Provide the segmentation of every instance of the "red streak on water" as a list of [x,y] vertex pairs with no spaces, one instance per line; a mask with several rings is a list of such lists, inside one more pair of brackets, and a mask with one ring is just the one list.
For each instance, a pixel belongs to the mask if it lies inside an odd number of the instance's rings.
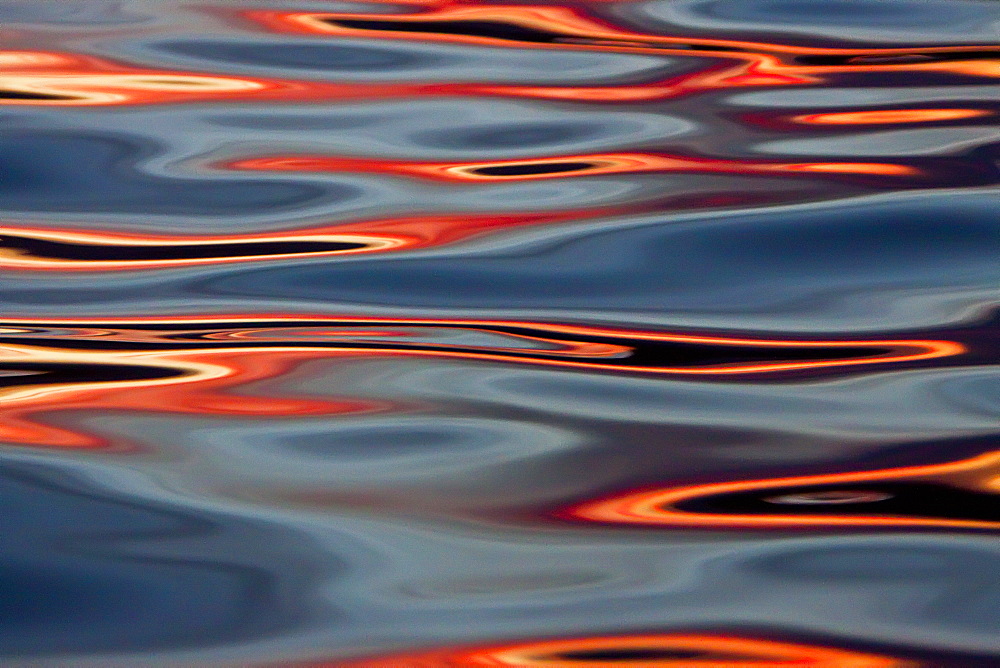
[[[296,664],[306,668],[455,668],[481,666],[531,668],[581,668],[599,666],[641,666],[645,668],[675,667],[706,668],[913,668],[916,663],[877,654],[812,645],[729,635],[674,633],[624,636],[612,636],[540,641],[482,647],[444,649],[393,655],[363,660]],[[628,652],[648,656],[661,654],[664,658],[628,658]],[[623,658],[615,659],[613,653],[620,653]],[[587,655],[603,657],[598,660]]]
[[[935,60],[934,56],[980,52],[984,46],[939,46],[919,49],[920,58],[913,58],[914,50],[902,48],[853,49],[808,47],[747,41],[644,33],[613,24],[608,20],[590,15],[581,8],[558,5],[515,5],[465,0],[460,2],[426,3],[422,11],[403,14],[245,10],[241,15],[272,31],[289,34],[344,36],[371,39],[416,40],[501,47],[570,50],[611,50],[624,53],[645,53],[687,57],[741,60],[749,64],[743,81],[737,73],[707,87],[808,84],[823,81],[818,75],[846,72],[904,72],[935,71],[987,78],[1000,77],[1000,60]],[[551,41],[546,42],[504,37],[436,32],[418,24],[429,22],[469,22],[473,21],[500,23],[550,34]],[[828,65],[802,64],[791,59],[815,55],[855,57],[859,61]],[[395,24],[392,31],[339,25],[336,21],[369,21]],[[415,24],[412,32],[405,29],[408,23]]]
[[944,463],[874,470],[704,484],[631,491],[595,501],[588,501],[557,512],[558,517],[607,524],[672,527],[767,529],[834,527],[900,527],[960,529],[1000,529],[1000,521],[881,515],[876,511],[872,513],[788,516],[777,514],[773,515],[697,513],[678,509],[676,505],[696,499],[737,492],[765,493],[769,490],[820,485],[840,487],[849,490],[851,484],[908,481],[943,481],[954,486],[995,493],[997,476],[1000,472],[1000,451],[992,451],[967,459]]
[[814,125],[859,125],[882,124],[890,125],[916,123],[937,122],[990,116],[994,113],[985,109],[963,109],[909,109],[819,113],[796,116],[792,120],[800,123]]
[[[233,263],[257,262],[282,259],[336,256],[363,253],[382,253],[440,246],[494,232],[521,227],[584,221],[588,219],[625,213],[625,209],[599,208],[538,212],[443,214],[427,214],[355,221],[286,231],[220,235],[173,235],[86,231],[68,228],[4,227],[0,239],[0,269],[61,272],[84,271],[119,271]],[[82,245],[119,247],[125,251],[129,248],[204,246],[231,244],[247,244],[247,254],[213,257],[198,257],[149,260],[145,259],[72,259],[45,257],[3,248],[3,236],[52,241]],[[334,243],[341,242],[367,244],[362,249],[263,254],[254,254],[254,244],[309,241]]]
[[[73,244],[83,247],[118,247],[127,255],[127,249],[205,247],[210,248],[214,245],[247,244],[247,254],[213,257],[196,257],[147,260],[142,258],[113,260],[46,257],[4,248],[0,240],[0,268],[39,271],[112,271],[162,268],[197,265],[235,263],[271,259],[317,257],[366,253],[389,250],[404,244],[404,240],[385,235],[375,236],[339,232],[334,228],[321,228],[278,233],[258,233],[231,235],[195,235],[177,236],[149,234],[84,231],[62,228],[34,228],[2,226],[3,237],[11,236]],[[318,242],[366,244],[364,248],[306,252],[256,254],[251,251],[259,244],[284,242]]]
[[[632,342],[651,342],[719,346],[725,348],[795,348],[822,352],[828,348],[887,348],[891,352],[854,358],[764,363],[742,362],[685,367],[661,366],[634,366],[605,361],[599,364],[600,369],[669,374],[718,375],[760,373],[794,370],[920,361],[960,355],[966,352],[966,347],[957,342],[934,340],[801,340],[704,336],[607,327],[505,320],[447,319],[425,318],[417,320],[368,316],[353,316],[256,314],[252,316],[211,316],[176,318],[134,318],[115,321],[88,319],[47,320],[33,319],[32,326],[89,327],[100,336],[105,336],[110,326],[117,331],[126,330],[130,324],[163,324],[184,331],[185,324],[212,324],[222,328],[235,326],[238,331],[254,331],[244,328],[248,321],[266,323],[265,329],[272,329],[278,325],[299,325],[303,323],[369,327],[373,325],[399,327],[429,326],[478,331],[493,331],[564,347],[573,355],[575,350],[602,351],[599,355],[614,359]],[[388,354],[470,358],[586,368],[598,362],[509,357],[507,353],[517,349],[507,348],[477,352],[463,352],[382,348],[373,351],[325,349],[340,355]],[[68,353],[67,362],[90,355],[102,360],[107,355],[120,355],[127,360],[133,356],[150,359],[191,354],[184,351],[133,353]],[[576,341],[565,336],[621,341],[605,349],[596,347],[579,348]],[[34,355],[0,347],[0,361],[27,361]],[[503,328],[515,328],[545,333],[545,337],[504,333]],[[300,352],[299,346],[266,349],[275,352]],[[0,324],[16,329],[19,321],[3,319]],[[150,333],[145,332],[127,336],[131,340],[141,340]]]
[[307,361],[337,357],[339,352],[304,348],[254,348],[206,350],[124,351],[67,350],[3,343],[0,347],[0,362],[66,364],[141,365],[182,371],[184,375],[150,380],[94,381],[8,387],[0,390],[0,441],[36,447],[83,448],[107,448],[113,445],[104,438],[55,426],[45,419],[57,413],[88,411],[111,413],[121,411],[246,417],[352,414],[386,409],[388,402],[353,399],[336,400],[298,397],[282,397],[236,394],[231,391],[253,382],[281,377]]
[[[702,90],[731,86],[794,83],[774,76],[753,74],[753,66],[713,67],[704,71],[649,83],[600,86],[541,86],[524,84],[385,82],[323,82],[207,74],[133,67],[86,55],[39,51],[0,51],[0,104],[26,106],[90,106],[155,104],[216,101],[318,102],[391,99],[417,97],[517,97],[617,102],[664,99]],[[5,91],[17,95],[3,97]]]
[[[15,105],[82,106],[124,105],[231,100],[280,101],[303,101],[336,97],[344,92],[344,85],[318,82],[299,82],[229,75],[215,75],[135,67],[88,55],[41,51],[0,51],[0,104]],[[4,90],[28,96],[20,99],[3,97]],[[32,100],[31,95],[40,96]]]
[[[984,46],[928,47],[916,54],[910,49],[862,49],[820,48],[733,40],[649,34],[622,27],[572,6],[498,5],[478,2],[425,3],[423,11],[401,14],[248,10],[237,13],[272,31],[295,34],[433,41],[533,49],[608,50],[625,53],[646,53],[714,61],[697,71],[653,82],[592,86],[544,86],[522,84],[386,82],[331,83],[198,73],[135,67],[88,55],[43,51],[0,51],[0,104],[69,106],[118,105],[241,100],[298,102],[436,96],[490,96],[620,102],[664,99],[706,90],[748,86],[810,85],[822,82],[825,75],[845,73],[938,72],[981,78],[1000,78],[1000,59],[961,59],[961,54],[982,51]],[[437,33],[417,25],[422,22],[494,22],[551,35],[550,41],[528,41],[490,36]],[[398,28],[391,31],[336,25],[336,21],[386,21]],[[795,59],[804,56],[839,56],[845,60],[833,65],[805,64]],[[414,23],[414,31],[405,31],[406,23]],[[412,10],[416,3],[403,3]]]
[[[227,162],[219,166],[230,169],[285,172],[330,172],[387,174],[428,179],[448,183],[517,181],[613,174],[688,172],[693,173],[761,174],[827,173],[911,177],[923,175],[921,171],[912,166],[890,163],[838,162],[783,163],[722,160],[649,153],[596,153],[558,156],[550,158],[521,159],[484,162],[427,162],[332,156],[276,156],[249,158]],[[575,165],[586,163],[585,168],[547,173],[504,175],[484,174],[484,170],[503,168],[557,168],[561,165]]]

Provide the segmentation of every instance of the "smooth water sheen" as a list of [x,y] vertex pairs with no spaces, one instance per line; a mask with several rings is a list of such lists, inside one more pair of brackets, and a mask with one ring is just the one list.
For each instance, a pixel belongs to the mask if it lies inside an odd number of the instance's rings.
[[1000,666],[1000,2],[993,0],[434,0],[0,0],[0,519],[0,663],[6,666],[341,666],[351,668],[678,666],[871,668]]

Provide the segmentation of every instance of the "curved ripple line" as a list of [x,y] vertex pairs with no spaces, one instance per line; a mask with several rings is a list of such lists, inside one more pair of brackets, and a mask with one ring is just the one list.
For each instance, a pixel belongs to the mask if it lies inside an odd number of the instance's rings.
[[[962,354],[967,349],[957,342],[924,340],[810,341],[702,336],[588,326],[512,321],[453,320],[273,315],[265,319],[244,317],[140,318],[110,322],[85,319],[46,321],[0,320],[0,417],[0,441],[40,447],[105,448],[111,445],[103,438],[50,425],[44,419],[47,414],[82,410],[167,412],[177,414],[253,416],[340,414],[386,410],[388,403],[367,399],[322,400],[306,398],[234,395],[231,391],[254,381],[281,377],[306,361],[385,356],[475,360],[533,365],[573,370],[725,378],[792,372],[845,369],[861,365],[906,364]],[[440,331],[493,336],[491,344],[471,344],[440,339]]]
[[369,236],[321,230],[308,230],[289,233],[263,233],[220,236],[194,235],[183,237],[161,235],[88,232],[64,229],[43,229],[4,226],[0,232],[0,268],[42,271],[109,271],[147,269],[280,259],[335,256],[382,251],[404,246],[407,241],[386,236]]
[[405,97],[424,94],[436,96],[442,94],[431,84],[403,83],[336,83],[196,73],[129,66],[94,56],[61,52],[33,51],[0,51],[0,63],[5,69],[0,75],[0,105],[43,106],[88,106],[133,105],[253,100],[279,103]]
[[282,33],[432,41],[519,48],[609,50],[625,53],[642,53],[749,60],[761,73],[787,77],[784,83],[810,83],[816,81],[814,75],[838,72],[903,71],[939,71],[985,77],[1000,77],[997,47],[991,45],[939,46],[920,48],[831,48],[644,33],[619,26],[576,7],[524,5],[492,5],[476,2],[456,2],[406,14],[380,14],[337,12],[304,12],[265,10],[245,10],[240,15],[274,32]]
[[[969,351],[963,344],[953,341],[913,339],[827,340],[774,339],[682,334],[592,326],[501,320],[406,319],[382,317],[272,316],[252,318],[213,316],[174,319],[140,318],[111,322],[86,319],[21,321],[2,319],[0,323],[10,331],[47,325],[62,327],[86,325],[92,328],[144,327],[198,328],[181,335],[194,344],[200,339],[218,341],[225,333],[221,325],[238,326],[237,334],[228,338],[240,338],[261,326],[368,327],[372,325],[416,328],[447,328],[500,334],[530,343],[530,347],[494,349],[475,346],[437,346],[419,342],[403,347],[394,330],[389,332],[391,339],[369,346],[338,337],[333,343],[313,339],[309,345],[334,353],[436,356],[517,362],[588,369],[674,375],[744,375],[877,364],[898,364],[958,356]],[[300,346],[284,346],[285,338],[275,335],[276,346],[267,348],[273,352],[311,350]],[[160,341],[176,346],[181,337],[174,335]],[[539,341],[552,346],[547,352],[533,349]],[[48,345],[65,340],[61,335]]]
[[718,88],[753,85],[772,85],[804,82],[793,78],[751,72],[752,65],[729,68],[710,68],[704,71],[636,85],[578,86],[540,86],[536,85],[446,82],[326,82],[238,77],[132,67],[91,56],[57,52],[0,51],[0,65],[6,68],[0,76],[0,105],[35,106],[83,106],[138,105],[222,101],[311,102],[373,100],[418,97],[501,97],[595,101],[657,100]]
[[987,117],[996,113],[988,109],[966,108],[940,109],[898,109],[844,112],[833,112],[806,114],[793,117],[792,121],[804,124],[817,125],[890,125],[948,121]]
[[426,668],[446,666],[496,666],[550,668],[571,668],[591,666],[643,666],[649,668],[681,666],[776,668],[782,666],[801,666],[805,668],[911,668],[920,664],[888,656],[852,650],[733,635],[686,633],[663,633],[625,636],[604,636],[540,641],[482,647],[437,650],[388,656],[356,661],[298,664],[317,668],[336,665],[345,668],[371,668],[393,666],[400,668]]
[[[556,512],[560,518],[599,523],[641,526],[761,529],[817,528],[898,528],[1000,530],[1000,500],[997,483],[1000,478],[1000,451],[992,451],[966,459],[943,463],[874,470],[704,484],[628,492],[599,500],[584,502]],[[907,515],[907,505],[915,506],[915,511]],[[760,501],[772,505],[770,509],[761,506]]]
[[519,181],[609,174],[662,173],[678,172],[691,173],[725,173],[747,175],[795,174],[799,173],[816,174],[872,175],[900,177],[923,176],[924,172],[912,166],[890,163],[840,162],[780,163],[775,162],[722,160],[649,153],[600,153],[541,158],[481,162],[426,162],[345,157],[313,156],[309,155],[256,157],[224,162],[218,166],[227,169],[260,171],[331,172],[389,174],[427,179],[449,183]]
[[590,209],[506,213],[428,214],[354,221],[288,231],[219,235],[169,235],[110,232],[61,228],[44,228],[4,226],[0,229],[0,268],[39,271],[116,271],[337,256],[376,252],[380,253],[436,247],[491,233],[520,227],[571,222],[625,213],[625,208],[600,207]]
[[190,350],[83,350],[20,344],[0,343],[0,369],[23,369],[27,365],[59,371],[83,366],[91,370],[89,376],[68,381],[57,376],[54,383],[31,375],[27,384],[16,376],[4,376],[0,391],[0,441],[38,447],[83,448],[111,448],[107,439],[50,425],[42,418],[52,413],[83,410],[164,412],[179,414],[245,416],[278,416],[323,415],[367,412],[386,408],[387,402],[353,399],[331,400],[296,397],[276,397],[232,394],[232,390],[255,381],[280,377],[304,362],[336,356],[338,351],[288,347],[278,349],[257,347]]

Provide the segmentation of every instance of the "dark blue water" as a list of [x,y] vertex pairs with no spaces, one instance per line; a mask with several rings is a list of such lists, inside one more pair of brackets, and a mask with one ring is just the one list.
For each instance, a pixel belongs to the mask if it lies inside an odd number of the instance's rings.
[[550,0],[533,4],[490,0],[335,1],[313,0],[0,0],[0,664],[14,666],[352,666],[356,668],[673,666],[874,668],[1000,665],[1000,3],[989,0]]

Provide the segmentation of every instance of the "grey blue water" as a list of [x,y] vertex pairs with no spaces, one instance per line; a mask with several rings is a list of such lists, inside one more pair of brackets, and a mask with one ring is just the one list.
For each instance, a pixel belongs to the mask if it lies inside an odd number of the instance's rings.
[[159,0],[0,0],[0,664],[7,666],[680,667],[970,667],[1000,664],[1000,6],[993,0]]

